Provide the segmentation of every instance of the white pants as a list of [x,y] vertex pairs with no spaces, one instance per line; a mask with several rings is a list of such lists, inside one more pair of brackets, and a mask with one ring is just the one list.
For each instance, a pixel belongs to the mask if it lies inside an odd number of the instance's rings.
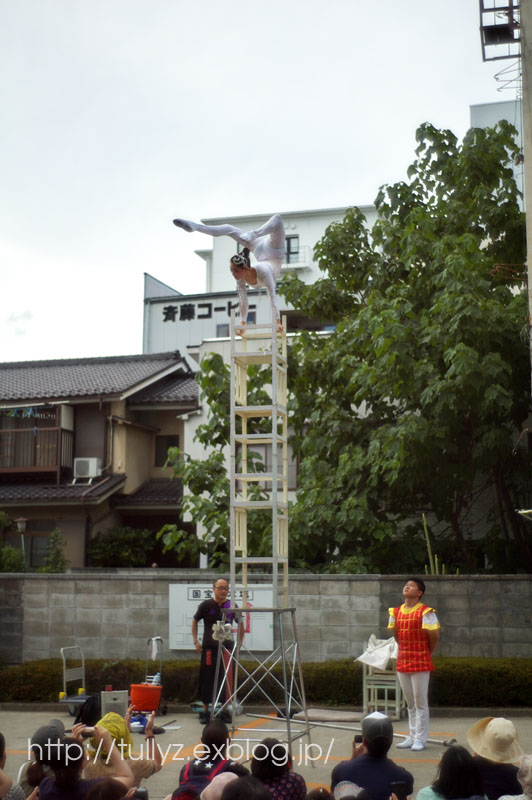
[[[276,213],[263,225],[258,229],[247,232],[229,224],[224,224],[212,226],[193,222],[189,220],[182,220],[190,229],[216,237],[227,236],[249,248],[257,260],[256,264],[258,287],[266,288],[270,298],[271,307],[276,313],[277,319],[281,320],[276,289],[276,282],[279,278],[282,265],[286,252],[285,231],[281,217]],[[248,301],[245,280],[237,280],[237,287],[240,303],[241,320],[246,323],[248,312]]]
[[281,217],[277,214],[271,217],[265,224],[258,229],[247,232],[229,224],[225,224],[213,226],[200,223],[194,223],[187,220],[187,224],[195,230],[215,237],[228,236],[243,245],[249,248],[258,261],[281,260],[285,257],[285,231]]
[[428,737],[429,729],[429,719],[428,688],[430,675],[430,671],[412,673],[400,672],[397,673],[400,684],[407,703],[409,722],[409,734],[411,738],[425,743]]

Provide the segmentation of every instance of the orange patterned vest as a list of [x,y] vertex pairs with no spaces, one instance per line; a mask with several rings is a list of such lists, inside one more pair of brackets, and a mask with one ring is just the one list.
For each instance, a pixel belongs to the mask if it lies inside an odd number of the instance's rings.
[[405,611],[403,605],[390,610],[390,615],[395,619],[394,633],[398,646],[397,672],[411,672],[432,671],[434,667],[428,645],[428,632],[422,628],[423,615],[434,610],[419,602],[411,611]]

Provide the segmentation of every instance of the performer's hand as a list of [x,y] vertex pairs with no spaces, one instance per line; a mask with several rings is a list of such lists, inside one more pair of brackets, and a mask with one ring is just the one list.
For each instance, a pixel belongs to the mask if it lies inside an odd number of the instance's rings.
[[196,639],[195,646],[196,651],[201,652],[202,648],[202,646],[198,639],[197,641]]

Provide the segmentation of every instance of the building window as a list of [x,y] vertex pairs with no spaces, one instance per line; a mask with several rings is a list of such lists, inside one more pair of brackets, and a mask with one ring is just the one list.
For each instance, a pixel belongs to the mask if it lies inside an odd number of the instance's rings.
[[217,338],[224,337],[228,337],[229,335],[229,325],[228,323],[225,323],[221,324],[217,324],[216,329],[216,336]]
[[254,311],[250,311],[248,312],[247,323],[250,324],[256,324],[256,312]]
[[164,467],[168,456],[168,449],[171,447],[179,447],[179,435],[160,435],[155,437],[156,440],[155,445],[155,467]]
[[41,536],[33,535],[30,540],[30,551],[29,558],[31,567],[39,567],[44,566],[46,557],[49,549],[49,536],[39,535]]
[[299,262],[299,236],[297,235],[286,237],[286,248],[287,252],[286,261],[287,264],[295,263]]

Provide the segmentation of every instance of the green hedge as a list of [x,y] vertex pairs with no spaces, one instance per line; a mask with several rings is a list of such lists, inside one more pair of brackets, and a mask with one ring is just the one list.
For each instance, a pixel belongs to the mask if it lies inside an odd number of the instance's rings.
[[[435,669],[430,686],[431,706],[496,707],[532,707],[532,659],[435,658]],[[303,667],[306,697],[309,705],[340,705],[357,707],[362,705],[362,667],[350,658],[320,663],[305,663]],[[60,658],[28,662],[22,665],[0,667],[0,702],[54,702],[62,688],[62,663]],[[142,682],[145,675],[145,661],[129,660],[112,661],[100,659],[86,660],[86,690],[90,693],[99,691],[109,684],[118,689],[128,688],[130,684]],[[163,662],[162,684],[165,700],[188,704],[197,698],[198,659]],[[279,701],[283,703],[282,690],[269,677],[264,688]],[[256,689],[249,699],[261,703],[266,698]],[[274,672],[279,680],[281,673],[279,666]],[[257,665],[249,663],[248,669]]]

